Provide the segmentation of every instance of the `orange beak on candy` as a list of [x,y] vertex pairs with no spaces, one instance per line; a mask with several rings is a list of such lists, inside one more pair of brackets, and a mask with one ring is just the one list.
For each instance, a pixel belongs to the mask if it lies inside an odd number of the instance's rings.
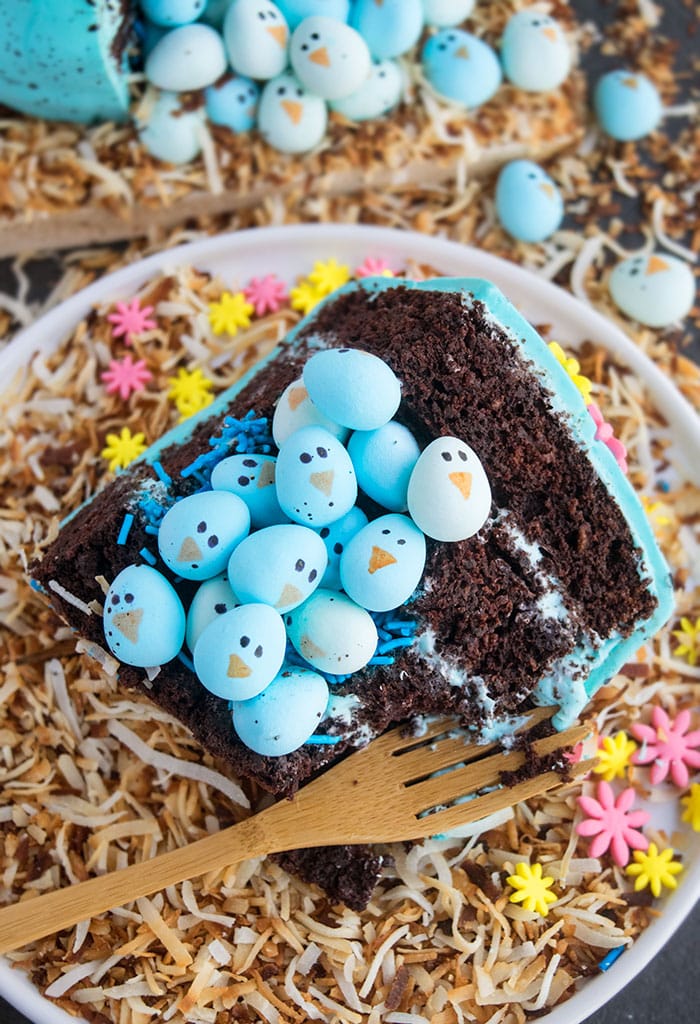
[[460,492],[465,500],[469,499],[471,491],[472,479],[472,474],[468,472],[453,472],[449,474],[449,479]]
[[373,546],[368,567],[369,574],[373,574],[377,571],[396,562],[396,558],[385,550],[377,546]]
[[647,276],[669,269],[669,264],[659,256],[651,255],[648,260],[646,271]]
[[321,47],[310,53],[309,58],[314,63],[324,67],[330,67],[331,63],[326,47]]
[[463,45],[455,52],[455,56],[464,59],[469,59],[470,56],[468,48],[464,45]]
[[279,25],[281,26],[271,26],[267,28],[267,32],[271,35],[280,46],[284,48],[286,44],[287,36],[287,32],[285,26]]
[[298,125],[302,117],[303,112],[303,108],[301,104],[295,101],[283,100],[280,104],[289,117],[293,124]]
[[547,27],[542,30],[546,38],[553,42],[557,40],[557,30],[553,27]]
[[304,596],[298,588],[292,584],[286,583],[275,606],[279,608],[301,603]]
[[234,679],[249,677],[252,673],[250,667],[235,653],[230,655],[227,676]]
[[549,183],[540,183],[540,189],[550,198],[552,198],[554,194],[554,187]]
[[191,537],[186,537],[183,541],[180,549],[178,553],[178,562],[191,562],[199,560],[202,556],[202,552],[195,540]]

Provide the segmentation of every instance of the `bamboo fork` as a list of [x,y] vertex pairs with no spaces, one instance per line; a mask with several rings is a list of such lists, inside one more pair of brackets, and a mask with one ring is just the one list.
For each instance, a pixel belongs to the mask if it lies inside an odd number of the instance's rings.
[[[534,776],[511,787],[500,786],[501,771],[517,771],[525,761],[522,751],[503,752],[497,742],[482,746],[466,742],[463,730],[456,734],[454,720],[439,719],[420,737],[403,735],[401,729],[391,730],[328,770],[299,791],[291,801],[283,800],[227,829],[149,860],[48,894],[27,898],[0,911],[0,954],[161,889],[253,857],[305,846],[390,842],[415,839],[445,832],[548,790],[562,782],[555,770]],[[539,756],[575,746],[590,731],[585,725],[538,740],[531,745]],[[530,714],[522,728],[529,728],[551,715],[552,708],[541,708]],[[590,761],[572,765],[571,774],[579,774],[592,766]]]

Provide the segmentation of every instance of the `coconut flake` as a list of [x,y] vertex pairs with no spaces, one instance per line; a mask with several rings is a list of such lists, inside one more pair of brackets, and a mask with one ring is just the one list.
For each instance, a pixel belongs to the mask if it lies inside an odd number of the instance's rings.
[[71,593],[55,580],[51,579],[48,583],[48,587],[60,597],[68,603],[88,616],[92,616],[92,611],[87,603],[83,601]]

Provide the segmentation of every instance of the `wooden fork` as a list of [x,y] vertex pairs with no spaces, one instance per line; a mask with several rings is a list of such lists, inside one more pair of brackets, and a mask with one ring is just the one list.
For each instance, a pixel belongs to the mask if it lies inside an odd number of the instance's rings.
[[[292,800],[282,800],[255,815],[217,833],[151,859],[48,894],[26,898],[0,911],[0,954],[161,889],[256,856],[303,847],[410,840],[442,833],[549,790],[563,782],[555,770],[531,777],[511,787],[500,786],[501,772],[517,771],[526,761],[522,751],[503,752],[497,743],[482,745],[467,742],[464,730],[457,730],[454,720],[441,719],[431,723],[423,736],[408,736],[401,727],[389,731],[322,774],[299,791]],[[590,730],[584,725],[536,741],[531,745],[540,756],[575,746]],[[529,715],[522,728],[528,729],[553,714],[553,708],[540,708]],[[577,775],[591,768],[591,761],[571,765],[570,775]]]

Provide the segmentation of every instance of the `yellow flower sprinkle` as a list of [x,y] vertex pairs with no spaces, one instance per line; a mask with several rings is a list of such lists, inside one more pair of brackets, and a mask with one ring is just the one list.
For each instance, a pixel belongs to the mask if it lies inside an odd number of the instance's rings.
[[681,802],[685,805],[685,811],[683,812],[681,820],[689,824],[694,831],[700,832],[700,783],[692,783],[690,787],[690,792],[682,798]]
[[169,389],[168,396],[174,403],[181,416],[180,422],[211,404],[213,397],[211,390],[213,385],[211,380],[205,377],[199,368],[189,371],[180,367],[176,377],[168,378]]
[[350,271],[347,266],[338,264],[333,258],[325,262],[316,262],[312,271],[307,278],[321,296],[328,295],[348,282],[350,278]]
[[659,501],[652,501],[647,495],[642,495],[641,501],[647,515],[653,526],[663,526],[670,525],[672,521],[670,517],[666,513],[667,507]]
[[119,468],[125,468],[135,459],[146,451],[145,436],[141,431],[133,435],[128,427],[122,427],[120,434],[108,433],[106,439],[106,445],[101,453],[102,457],[109,460],[109,470],[113,472]]
[[625,731],[620,731],[613,737],[607,736],[603,738],[602,743],[597,752],[598,763],[593,767],[593,772],[601,775],[605,781],[609,782],[616,778],[624,778],[632,755],[637,750],[637,744],[626,735]]
[[542,866],[538,863],[531,865],[521,861],[515,866],[516,874],[507,877],[507,883],[518,891],[511,894],[509,898],[510,902],[515,903],[521,902],[526,911],[535,911],[542,916],[548,916],[548,904],[555,902],[557,898],[556,894],[550,891],[551,887],[554,883],[554,879],[548,876],[542,877]]
[[674,654],[685,657],[688,662],[691,666],[695,666],[700,654],[700,617],[696,619],[694,623],[687,617],[682,617],[680,623],[682,629],[673,631],[673,635],[683,642],[674,649]]
[[321,300],[325,296],[308,280],[301,280],[298,285],[290,290],[290,298],[292,308],[299,311],[304,315],[308,315]]
[[658,898],[661,894],[662,888],[675,889],[677,885],[676,875],[683,871],[683,865],[673,859],[674,851],[671,847],[659,852],[655,843],[651,842],[646,852],[638,850],[633,851],[634,863],[626,867],[626,874],[636,878],[634,889],[638,891],[649,887],[654,897]]
[[591,397],[592,383],[590,379],[580,373],[580,363],[573,357],[569,357],[557,342],[550,342],[548,346],[550,350],[556,359],[563,367],[573,382],[580,392],[587,407],[591,402]]
[[218,302],[214,302],[209,305],[209,320],[215,335],[226,333],[232,336],[236,334],[239,328],[244,328],[250,326],[250,318],[254,311],[254,307],[246,298],[243,292],[234,293],[224,292]]

